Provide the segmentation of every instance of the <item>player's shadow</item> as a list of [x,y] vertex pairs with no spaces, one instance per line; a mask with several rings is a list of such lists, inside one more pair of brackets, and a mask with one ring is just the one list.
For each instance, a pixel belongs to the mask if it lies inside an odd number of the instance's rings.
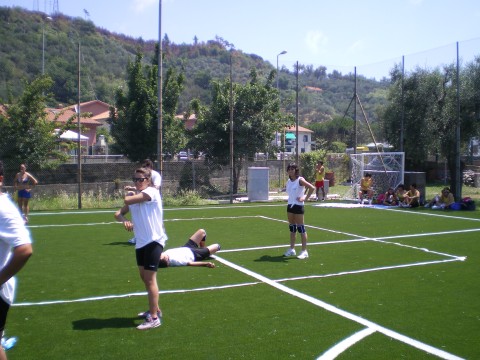
[[137,324],[133,321],[138,319],[134,318],[125,318],[115,317],[117,318],[101,319],[92,318],[77,320],[72,322],[74,330],[98,330],[110,328],[131,328]]
[[288,260],[289,258],[282,255],[278,256],[277,256],[264,255],[259,258],[254,260],[254,261],[259,262],[288,262]]
[[123,246],[127,247],[136,246],[133,244],[128,243],[128,241],[115,241],[117,242],[106,243],[102,245],[115,246]]

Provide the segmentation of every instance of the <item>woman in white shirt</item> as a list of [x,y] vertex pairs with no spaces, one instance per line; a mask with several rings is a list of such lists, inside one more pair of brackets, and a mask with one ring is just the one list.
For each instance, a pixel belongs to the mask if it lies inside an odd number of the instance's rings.
[[[138,168],[134,174],[133,180],[136,191],[127,191],[124,201],[124,206],[115,213],[115,218],[123,223],[126,230],[134,232],[136,243],[136,258],[140,276],[144,283],[147,291],[149,304],[149,313],[146,317],[145,322],[136,328],[142,330],[153,328],[161,325],[161,311],[158,304],[159,300],[158,287],[156,276],[158,268],[158,261],[165,245],[167,238],[163,222],[163,210],[161,198],[159,191],[153,186],[150,168]],[[131,221],[124,217],[130,211],[131,213]]]
[[[302,251],[296,258],[303,259],[308,258],[307,245],[307,235],[304,223],[304,202],[309,199],[315,188],[313,185],[306,181],[303,177],[299,176],[299,169],[297,165],[292,163],[287,166],[287,173],[289,177],[287,182],[286,189],[288,196],[287,215],[289,224],[290,236],[290,247],[284,254],[284,256],[295,256],[296,254],[295,248],[296,236],[296,232],[300,233],[302,245]],[[305,193],[305,188],[308,191]]]

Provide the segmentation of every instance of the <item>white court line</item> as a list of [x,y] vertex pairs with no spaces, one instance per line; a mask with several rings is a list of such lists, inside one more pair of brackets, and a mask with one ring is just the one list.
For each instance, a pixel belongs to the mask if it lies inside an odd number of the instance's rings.
[[[76,299],[64,300],[56,300],[36,302],[15,303],[11,306],[17,307],[38,306],[51,305],[64,304],[84,302],[96,301],[121,298],[125,298],[137,296],[146,296],[148,292],[138,292],[136,293],[123,294],[113,295],[109,295]],[[185,293],[203,291],[209,291],[225,289],[240,287],[249,286],[260,284],[260,282],[251,282],[247,283],[233,284],[227,285],[201,288],[189,289],[167,290],[159,291],[159,294],[165,295],[166,294]]]
[[214,254],[214,258],[225,265],[237,270],[277,289],[311,303],[324,309],[365,326],[366,327],[402,342],[406,344],[417,348],[421,350],[444,359],[453,360],[460,360],[461,358],[447,352],[401,334],[372,322],[361,317],[338,308],[323,301],[322,301],[278,283],[264,276],[237,265]]
[[413,267],[444,263],[459,261],[464,261],[460,259],[448,259],[446,260],[438,260],[422,262],[405,264],[396,265],[365,269],[346,271],[335,273],[320,275],[311,275],[296,277],[277,279],[274,281],[281,282],[294,281],[299,280],[321,278],[325,278],[341,276],[348,275],[359,274],[371,272],[388,270]]
[[373,328],[366,328],[349,337],[338,343],[333,347],[326,351],[324,354],[317,358],[317,360],[332,360],[349,348],[366,337],[376,332]]

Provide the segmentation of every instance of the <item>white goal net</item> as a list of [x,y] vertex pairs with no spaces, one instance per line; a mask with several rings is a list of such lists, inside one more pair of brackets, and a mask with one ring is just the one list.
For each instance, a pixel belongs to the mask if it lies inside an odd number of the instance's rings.
[[372,174],[374,195],[375,197],[379,194],[384,193],[391,187],[395,189],[399,184],[403,184],[404,180],[404,152],[381,152],[379,153],[370,153],[350,154],[352,165],[352,175],[351,173],[352,186],[345,196],[348,199],[357,199],[360,186],[360,179],[367,173]]

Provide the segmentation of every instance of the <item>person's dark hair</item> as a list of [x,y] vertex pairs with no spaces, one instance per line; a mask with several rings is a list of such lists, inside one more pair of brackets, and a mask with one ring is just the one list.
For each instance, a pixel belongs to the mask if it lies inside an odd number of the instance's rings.
[[416,183],[412,183],[411,185],[412,187],[417,188],[417,184]]
[[168,267],[168,263],[166,259],[160,259],[158,265],[159,268],[166,268]]
[[365,173],[365,177],[371,177],[373,176],[369,173]]
[[137,168],[135,171],[135,173],[139,173],[143,175],[145,178],[150,179],[151,179],[151,170],[147,168],[143,167],[141,168]]
[[148,159],[144,159],[142,163],[142,167],[149,168],[149,169],[153,169],[154,167],[152,160]]
[[298,176],[299,174],[299,168],[297,164],[295,163],[289,163],[287,167],[287,171],[291,169],[295,169],[295,175]]
[[3,176],[4,174],[3,160],[2,162],[0,159],[0,176]]
[[444,187],[446,188],[443,188],[442,192],[450,192],[450,188],[448,187]]
[[405,188],[404,184],[400,184],[397,186],[397,190],[400,188],[404,190],[405,190]]

